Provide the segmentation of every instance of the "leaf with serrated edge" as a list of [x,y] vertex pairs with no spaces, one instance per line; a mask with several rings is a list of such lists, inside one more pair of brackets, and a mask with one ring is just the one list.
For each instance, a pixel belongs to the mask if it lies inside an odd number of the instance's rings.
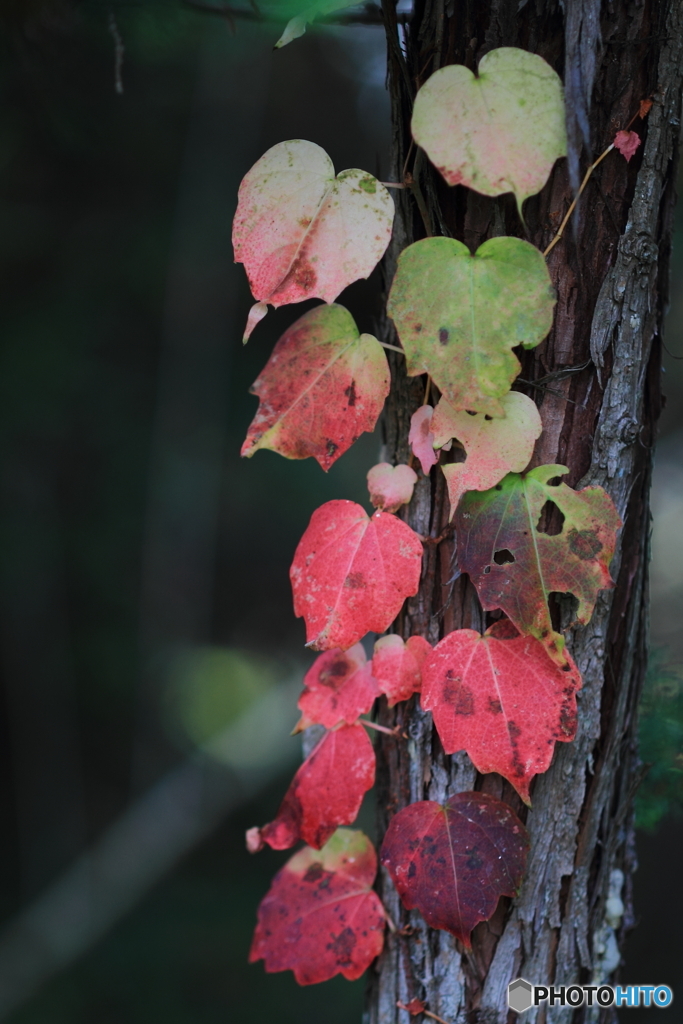
[[474,630],[463,629],[452,632],[436,645],[424,664],[421,706],[432,713],[437,731],[447,755],[464,749],[480,773],[498,772],[512,784],[525,802],[530,804],[529,786],[534,775],[547,771],[552,759],[555,741],[571,741],[575,737],[577,722],[576,692],[581,686],[580,674],[571,659],[565,671],[551,660],[544,645],[534,637],[518,635],[513,639],[499,638],[495,625],[483,636]]
[[403,522],[390,514],[376,511],[370,519],[361,506],[348,500],[335,500],[326,503],[314,512],[308,527],[296,550],[290,573],[296,615],[305,617],[307,645],[317,650],[348,649],[370,631],[381,633],[387,629],[400,610],[405,598],[417,593],[421,573],[422,545],[420,538]]
[[339,649],[328,650],[319,656],[304,677],[304,690],[297,704],[302,713],[302,718],[297,727],[297,732],[317,723],[331,729],[341,723],[354,724],[362,714],[368,713],[380,692],[372,671],[372,663],[368,663],[363,646],[359,642],[346,652]]
[[323,846],[338,826],[352,823],[358,814],[364,795],[375,783],[375,756],[373,747],[362,725],[349,725],[327,732],[299,768],[293,779],[274,820],[259,830],[260,844],[254,843],[252,829],[250,837],[254,849],[266,842],[273,849],[288,849],[301,839],[316,849]]
[[444,464],[442,468],[447,482],[452,517],[463,494],[469,490],[488,490],[496,484],[509,472],[522,472],[530,461],[535,441],[542,432],[541,418],[535,403],[525,395],[511,391],[500,400],[505,414],[504,418],[490,418],[481,413],[473,415],[464,411],[457,411],[442,397],[433,413],[432,426],[435,446],[439,448],[451,438],[457,438],[464,448],[467,456],[465,462]]
[[372,890],[377,868],[377,858],[371,842],[362,832],[340,828],[319,852],[307,847],[297,852],[276,875],[267,894],[261,903],[249,957],[251,963],[264,959],[266,972],[292,970],[298,983],[304,985],[319,983],[340,973],[350,981],[360,977],[382,950],[386,916],[378,895]]
[[[557,664],[565,664],[563,636],[553,631],[548,602],[549,593],[572,593],[578,600],[577,621],[582,624],[589,622],[599,590],[614,586],[609,571],[621,522],[610,496],[598,485],[575,491],[563,483],[548,482],[569,472],[565,466],[546,465],[535,468],[524,475],[510,474],[494,488],[485,492],[469,491],[460,502],[455,518],[458,543],[458,564],[476,586],[482,606],[487,610],[502,609],[521,633],[532,635],[543,641]],[[561,533],[554,535],[539,532],[538,525],[544,505],[549,501],[555,504],[564,517]]]
[[380,463],[371,468],[367,475],[367,483],[371,504],[382,511],[389,512],[394,512],[404,504],[408,504],[412,498],[413,490],[418,477],[413,469],[407,465],[401,464],[394,467],[387,463]]
[[240,453],[250,458],[259,448],[269,448],[290,459],[302,459],[312,455],[326,471],[357,439],[361,433],[374,429],[390,387],[390,373],[384,350],[372,335],[359,333],[351,314],[343,306],[332,304],[315,307],[294,323],[278,341],[266,366],[250,389],[260,398],[259,406]]
[[278,306],[317,297],[331,303],[347,285],[370,274],[383,255],[390,239],[394,213],[393,201],[386,188],[371,174],[357,169],[345,170],[335,177],[332,161],[322,148],[304,140],[290,140],[276,145],[266,152],[249,171],[240,185],[237,209],[233,225],[233,243],[236,261],[244,264],[252,292],[258,303]]
[[480,60],[477,77],[464,65],[449,65],[435,72],[416,94],[412,122],[412,135],[450,185],[463,184],[485,195],[494,196],[513,191],[520,211],[524,200],[542,189],[556,160],[567,153],[563,88],[558,75],[540,56],[517,48],[503,47],[489,52]]
[[473,256],[463,243],[445,236],[419,240],[401,253],[386,309],[396,325],[405,353],[407,371],[410,376],[428,373],[455,410],[470,410],[500,417],[506,413],[501,401],[521,367],[511,349],[518,345],[532,349],[544,339],[552,324],[555,294],[542,253],[525,240],[500,236],[485,241]]
[[449,931],[469,948],[471,931],[479,921],[491,919],[501,895],[514,896],[522,880],[529,843],[526,829],[508,805],[490,796],[477,792],[462,792],[452,796],[444,806],[430,800],[417,802],[400,810],[391,821],[383,842],[380,855],[381,863],[388,869],[406,909],[418,909],[430,927]]
[[423,473],[427,475],[430,471],[431,467],[437,463],[438,457],[434,450],[434,436],[431,429],[431,423],[434,411],[433,407],[429,405],[423,405],[412,414],[408,440],[414,456],[420,461]]
[[405,643],[401,637],[395,634],[391,634],[378,639],[375,644],[372,662],[372,671],[381,692],[387,696],[388,706],[392,707],[397,703],[408,699],[414,693],[421,691],[422,667],[427,657],[432,651],[431,645],[422,636],[412,636]]

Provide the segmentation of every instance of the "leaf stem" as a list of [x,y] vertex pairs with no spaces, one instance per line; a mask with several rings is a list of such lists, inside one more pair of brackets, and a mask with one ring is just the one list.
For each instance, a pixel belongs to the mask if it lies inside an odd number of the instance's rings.
[[391,188],[404,189],[407,187],[405,183],[390,182],[380,181],[380,184],[387,188]]
[[417,1013],[415,1013],[408,1008],[408,1006],[400,1001],[397,1001],[397,1007],[401,1009],[406,1010],[413,1016],[421,1014],[434,1020],[442,1024],[450,1024],[445,1019],[437,1015],[426,1009],[422,1009]]
[[399,347],[380,341],[379,343],[383,348],[398,352],[399,353],[405,355],[405,353],[403,349]]
[[583,192],[592,173],[602,161],[614,148],[614,142],[588,167],[578,192],[564,217],[556,234],[544,252],[542,256],[547,257],[554,247],[561,239],[567,224],[577,204],[578,200]]
[[366,719],[361,718],[360,721],[366,727],[396,738],[400,735],[400,727],[398,726],[392,729]]

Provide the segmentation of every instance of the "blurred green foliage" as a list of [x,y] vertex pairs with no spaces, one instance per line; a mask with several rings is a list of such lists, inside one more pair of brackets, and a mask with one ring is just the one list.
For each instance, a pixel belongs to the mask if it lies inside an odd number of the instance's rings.
[[636,795],[636,823],[638,828],[652,831],[665,816],[683,812],[683,674],[680,667],[667,664],[665,651],[653,650],[651,655],[639,711],[639,739],[641,760],[648,769]]

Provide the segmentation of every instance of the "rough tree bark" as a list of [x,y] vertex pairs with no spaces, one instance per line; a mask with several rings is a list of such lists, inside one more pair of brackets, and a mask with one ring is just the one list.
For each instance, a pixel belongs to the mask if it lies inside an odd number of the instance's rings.
[[[635,735],[637,703],[646,661],[649,484],[660,397],[660,344],[666,300],[683,63],[683,0],[417,0],[404,25],[392,0],[384,0],[393,120],[393,171],[399,181],[406,170],[415,184],[399,196],[396,234],[385,268],[389,282],[401,248],[427,233],[453,235],[475,249],[486,238],[500,234],[525,235],[510,195],[491,200],[460,187],[449,188],[410,141],[410,113],[415,89],[438,67],[459,61],[474,69],[485,52],[502,45],[519,46],[545,57],[566,83],[570,158],[559,162],[543,192],[525,205],[529,241],[544,250],[567,209],[579,175],[628,123],[644,97],[655,100],[647,121],[635,124],[644,142],[630,165],[615,151],[602,163],[588,184],[578,216],[547,261],[559,297],[553,331],[537,350],[522,355],[521,387],[539,403],[544,427],[533,462],[568,464],[570,485],[601,484],[613,498],[624,523],[612,570],[617,587],[601,595],[589,626],[568,631],[569,647],[583,674],[579,732],[573,744],[558,744],[552,768],[536,781],[528,814],[512,788],[497,775],[479,776],[466,756],[445,757],[428,715],[414,701],[380,713],[383,724],[401,723],[411,739],[403,745],[382,737],[378,749],[378,827],[380,840],[392,815],[407,803],[424,799],[442,801],[455,792],[475,788],[503,798],[526,820],[532,838],[527,874],[518,898],[502,900],[493,919],[476,927],[470,954],[445,932],[428,929],[418,913],[404,911],[386,872],[379,882],[382,897],[400,930],[389,939],[370,981],[365,1024],[408,1024],[410,1017],[395,1004],[423,998],[431,1011],[456,1024],[500,1024],[517,1018],[506,1009],[507,982],[521,975],[535,983],[602,983],[615,978],[620,942],[632,924],[631,879],[635,861],[631,800],[640,775]],[[466,576],[458,575],[452,537],[427,548],[421,589],[394,626],[405,637],[417,631],[433,642],[457,627],[484,628],[488,621]],[[423,400],[425,379],[406,379],[401,357],[391,352],[394,382],[385,420],[386,459],[406,462],[409,416]],[[421,478],[405,517],[418,532],[438,537],[447,523],[448,505],[442,473]],[[528,1012],[528,1023],[615,1021],[615,1011],[555,1009]],[[604,912],[609,887],[619,890],[622,871],[625,912],[619,921]],[[558,624],[571,622],[571,601],[558,595],[554,611]],[[392,343],[392,324],[384,322],[379,332]]]

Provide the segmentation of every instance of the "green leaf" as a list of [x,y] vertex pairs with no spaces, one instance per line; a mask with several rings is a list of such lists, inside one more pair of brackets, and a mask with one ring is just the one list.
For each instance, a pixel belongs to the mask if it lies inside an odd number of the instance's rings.
[[275,45],[276,48],[281,48],[305,33],[307,24],[311,23],[316,17],[329,15],[339,10],[358,5],[359,0],[317,0],[317,2],[296,5],[304,9],[289,21],[281,37]]
[[412,122],[413,136],[450,185],[463,184],[490,197],[513,191],[520,211],[524,200],[542,189],[556,159],[567,153],[563,88],[558,75],[540,56],[515,48],[505,47],[491,51],[481,59],[478,78],[464,65],[450,65],[437,71],[417,93]]
[[507,393],[521,366],[511,349],[518,344],[531,349],[540,343],[550,330],[556,297],[542,253],[529,243],[513,237],[498,237],[486,240],[473,256],[464,244],[451,238],[437,237],[417,241],[401,254],[388,302],[388,313],[393,319],[406,354],[407,372],[412,376],[428,372],[455,409],[477,411],[500,417],[506,415],[500,399]]
[[[524,475],[510,474],[497,486],[486,492],[469,492],[463,497],[456,514],[459,568],[470,576],[477,589],[482,606],[487,610],[502,609],[521,633],[535,636],[546,644],[552,657],[559,663],[563,662],[564,638],[553,630],[548,603],[550,593],[572,593],[578,600],[577,621],[584,625],[591,617],[599,590],[614,586],[608,570],[615,549],[616,534],[621,522],[611,499],[601,487],[592,486],[576,492],[562,482],[550,482],[569,471],[562,465],[544,465],[536,468]],[[548,501],[555,506],[563,518],[561,531],[553,535],[541,531],[547,517],[544,507]]]

